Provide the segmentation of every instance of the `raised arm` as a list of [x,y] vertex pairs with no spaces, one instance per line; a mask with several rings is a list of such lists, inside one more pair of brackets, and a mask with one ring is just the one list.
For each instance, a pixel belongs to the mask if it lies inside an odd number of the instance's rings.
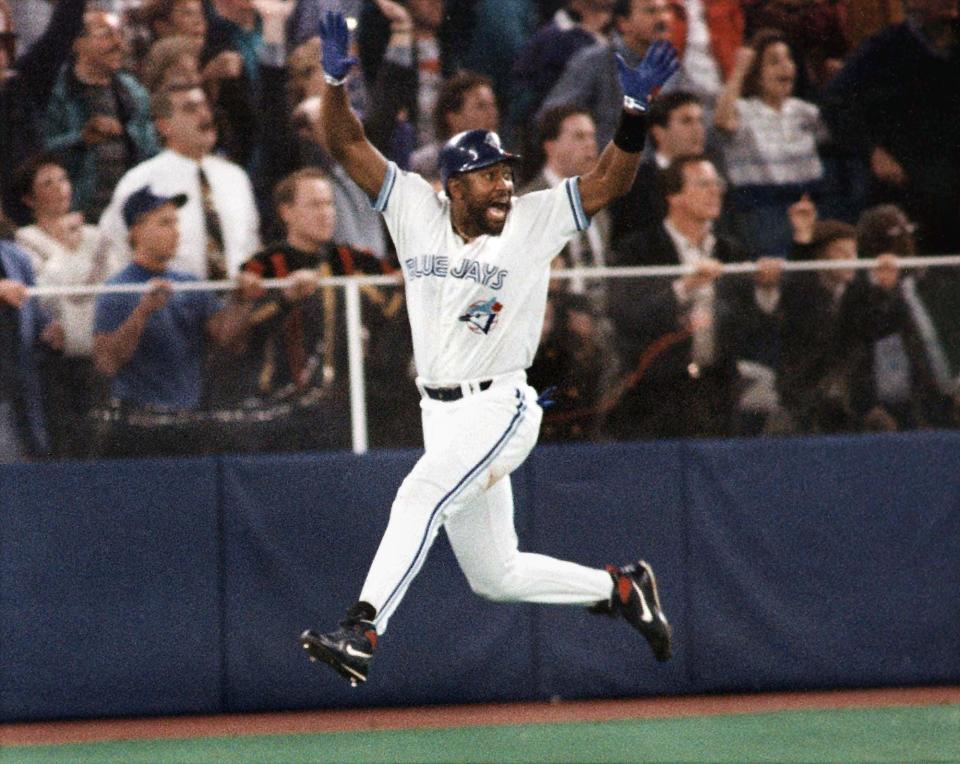
[[19,97],[39,103],[47,102],[60,68],[69,58],[72,44],[83,29],[83,20],[88,0],[60,0],[53,5],[54,10],[47,27],[43,34],[18,58],[14,65],[19,75],[21,91]]
[[628,191],[633,183],[645,143],[647,127],[646,110],[651,93],[665,83],[679,67],[676,51],[668,41],[658,41],[653,43],[636,69],[631,69],[617,53],[618,74],[624,95],[624,107],[618,127],[613,139],[604,149],[595,167],[579,178],[579,189],[584,213],[591,216]]
[[739,126],[736,104],[742,93],[744,81],[751,67],[756,56],[756,52],[752,47],[744,46],[737,50],[733,69],[718,98],[714,118],[714,123],[716,127],[727,132],[736,132]]
[[387,161],[367,138],[360,120],[350,107],[343,85],[350,70],[358,61],[348,55],[349,35],[344,17],[341,13],[328,12],[320,28],[322,44],[322,64],[327,85],[322,96],[322,102],[325,125],[325,136],[329,152],[337,162],[341,164],[354,182],[371,198],[376,197],[381,189],[387,170]]

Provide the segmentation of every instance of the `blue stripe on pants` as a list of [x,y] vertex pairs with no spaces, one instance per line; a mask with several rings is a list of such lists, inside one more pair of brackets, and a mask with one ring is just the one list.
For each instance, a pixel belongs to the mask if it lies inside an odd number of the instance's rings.
[[516,431],[526,409],[526,403],[520,390],[516,390],[519,405],[507,428],[494,445],[484,456],[448,493],[444,495],[432,511],[413,560],[398,583],[387,598],[374,621],[376,625],[383,613],[390,613],[391,603],[409,584],[421,565],[429,547],[429,542],[434,533],[433,527],[442,510],[454,500],[466,488],[467,484],[492,462],[503,449],[512,434]]

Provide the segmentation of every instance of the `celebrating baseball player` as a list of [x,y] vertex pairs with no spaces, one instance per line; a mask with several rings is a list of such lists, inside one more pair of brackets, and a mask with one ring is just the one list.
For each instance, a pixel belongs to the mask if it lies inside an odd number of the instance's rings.
[[518,158],[504,150],[496,133],[476,129],[455,136],[443,148],[439,157],[443,193],[436,192],[426,180],[387,161],[366,138],[361,123],[349,107],[343,84],[356,60],[348,56],[348,31],[343,15],[328,12],[322,30],[322,64],[328,85],[323,96],[327,142],[332,153],[383,214],[403,269],[421,402],[425,452],[399,488],[385,531],[357,601],[336,630],[324,634],[307,629],[299,639],[311,659],[326,662],[354,685],[366,680],[377,641],[423,563],[442,525],[473,591],[488,599],[586,606],[623,617],[645,637],[659,662],[671,656],[671,628],[661,608],[653,571],[646,562],[599,570],[518,549],[510,475],[525,459],[536,442],[542,415],[536,391],[527,384],[525,371],[534,358],[544,317],[551,261],[574,235],[588,227],[591,216],[632,186],[646,135],[645,109],[650,95],[678,69],[676,53],[668,42],[655,42],[635,70],[619,60],[619,77],[625,97],[619,128],[592,171],[550,189],[515,198],[511,164]]

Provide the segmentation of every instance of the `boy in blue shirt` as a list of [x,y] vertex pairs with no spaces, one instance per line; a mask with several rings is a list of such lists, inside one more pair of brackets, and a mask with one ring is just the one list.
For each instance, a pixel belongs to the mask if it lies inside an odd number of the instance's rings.
[[[250,300],[260,293],[260,278],[245,272],[238,277],[238,292],[224,303],[211,291],[174,291],[174,284],[198,280],[192,275],[167,269],[176,253],[179,237],[177,209],[186,202],[186,195],[166,197],[153,194],[149,187],[142,187],[128,198],[122,209],[133,249],[130,264],[107,280],[107,284],[147,284],[152,288],[142,293],[107,293],[97,299],[94,332],[94,356],[98,369],[111,379],[111,392],[120,425],[113,434],[108,453],[148,453],[195,452],[195,438],[187,437],[176,426],[196,423],[197,417],[189,416],[199,408],[204,345],[208,337],[221,347],[241,342],[250,324]],[[121,446],[119,435],[125,428],[132,437]],[[170,431],[171,438],[159,437],[165,427]],[[153,430],[150,434],[135,431],[146,428]]]

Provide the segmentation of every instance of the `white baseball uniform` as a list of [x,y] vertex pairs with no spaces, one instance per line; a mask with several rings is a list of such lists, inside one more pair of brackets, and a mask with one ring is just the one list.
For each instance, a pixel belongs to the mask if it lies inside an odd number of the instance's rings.
[[494,600],[588,605],[610,597],[611,577],[605,571],[518,550],[509,474],[522,463],[536,443],[542,414],[536,391],[527,384],[525,370],[532,363],[539,341],[546,306],[550,262],[589,221],[582,208],[576,177],[554,188],[515,198],[500,236],[483,235],[466,244],[453,230],[449,200],[416,174],[403,172],[391,162],[374,208],[382,212],[397,249],[404,276],[419,388],[459,387],[464,396],[452,402],[423,397],[421,402],[425,453],[402,483],[391,509],[390,518],[359,598],[377,608],[375,625],[380,634],[422,565],[440,527],[444,526],[458,561],[475,593]]

